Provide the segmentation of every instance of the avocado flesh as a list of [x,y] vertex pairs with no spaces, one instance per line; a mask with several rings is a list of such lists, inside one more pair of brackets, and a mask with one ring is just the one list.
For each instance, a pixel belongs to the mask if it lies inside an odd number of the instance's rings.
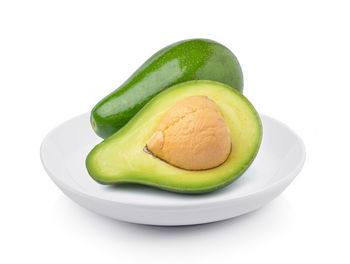
[[191,39],[177,42],[164,48],[156,53],[151,57],[117,89],[98,102],[91,112],[91,124],[96,134],[103,138],[107,138],[113,134],[126,124],[145,104],[160,92],[171,86],[184,82],[192,80],[211,80],[221,82],[226,84],[241,92],[243,91],[243,77],[241,68],[237,59],[233,53],[226,47],[214,41],[205,39]]
[[[94,148],[87,157],[86,166],[89,173],[94,180],[104,184],[127,183],[138,183],[152,186],[176,192],[187,193],[202,193],[212,191],[224,186],[236,179],[247,169],[254,159],[259,149],[262,137],[262,125],[258,114],[250,102],[241,94],[225,84],[211,81],[190,81],[170,88],[161,93],[154,98],[120,130]],[[218,106],[223,117],[230,131],[232,146],[231,153],[226,161],[216,168],[199,171],[184,170],[173,166],[147,153],[143,150],[147,142],[154,132],[165,112],[179,101],[187,97],[203,95],[214,100]]]

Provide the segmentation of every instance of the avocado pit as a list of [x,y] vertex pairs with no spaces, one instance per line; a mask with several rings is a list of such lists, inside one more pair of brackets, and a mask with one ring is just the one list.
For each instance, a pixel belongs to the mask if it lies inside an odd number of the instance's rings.
[[145,147],[146,152],[176,167],[188,170],[208,170],[219,166],[225,162],[231,153],[231,141],[230,132],[215,102],[206,96],[190,96],[178,102],[166,112],[160,121],[157,128],[148,141]]

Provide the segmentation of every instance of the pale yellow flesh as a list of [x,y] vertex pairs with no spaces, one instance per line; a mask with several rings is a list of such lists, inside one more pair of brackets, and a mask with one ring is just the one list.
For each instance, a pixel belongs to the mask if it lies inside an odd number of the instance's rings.
[[165,113],[152,136],[147,143],[147,148],[152,154],[165,161],[177,167],[189,170],[201,170],[210,169],[218,166],[225,162],[231,151],[231,140],[229,130],[217,106],[214,101],[206,96],[190,96],[178,102]]
[[[247,168],[254,158],[259,148],[262,135],[262,130],[260,118],[254,108],[244,96],[225,85],[210,81],[195,81],[178,85],[163,92],[151,101],[125,126],[118,132],[97,146],[90,152],[86,162],[89,173],[95,180],[106,183],[121,182],[134,182],[146,184],[181,192],[200,192],[212,190],[224,185],[235,179]],[[173,166],[143,151],[147,142],[156,130],[164,114],[179,101],[191,96],[207,96],[215,102],[229,130],[232,147],[231,153],[225,162],[216,168],[199,171],[184,170]]]

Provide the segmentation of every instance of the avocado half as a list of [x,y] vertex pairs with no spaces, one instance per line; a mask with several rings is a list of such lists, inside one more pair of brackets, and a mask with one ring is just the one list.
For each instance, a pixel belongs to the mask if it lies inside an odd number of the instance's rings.
[[[102,184],[133,183],[148,185],[175,192],[188,193],[203,193],[212,191],[227,185],[239,177],[249,166],[257,155],[262,139],[262,126],[260,118],[253,106],[243,95],[229,86],[219,82],[199,80],[182,83],[174,86],[162,92],[145,105],[124,127],[95,147],[88,155],[86,161],[87,170],[93,179]],[[205,170],[194,171],[182,169],[171,165],[144,151],[147,142],[156,129],[165,112],[179,101],[190,96],[206,96],[214,101],[217,105],[229,130],[232,143],[232,150],[226,161],[218,167]]]

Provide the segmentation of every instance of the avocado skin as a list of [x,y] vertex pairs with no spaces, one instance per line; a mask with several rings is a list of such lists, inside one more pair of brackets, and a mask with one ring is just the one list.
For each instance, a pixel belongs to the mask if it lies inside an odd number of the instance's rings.
[[217,81],[228,85],[234,88],[240,92],[243,92],[243,76],[241,68],[237,59],[233,53],[226,47],[214,41],[206,39],[192,39],[178,42],[164,48],[156,53],[150,58],[117,89],[100,101],[91,111],[91,124],[95,132],[102,138],[107,138],[116,132],[121,128],[149,101],[156,95],[163,90],[173,85],[192,80],[208,80]]

